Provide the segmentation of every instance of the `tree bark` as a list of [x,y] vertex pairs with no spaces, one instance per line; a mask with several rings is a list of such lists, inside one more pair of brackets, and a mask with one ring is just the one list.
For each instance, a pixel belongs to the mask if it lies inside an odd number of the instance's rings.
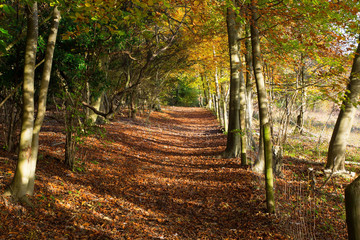
[[304,129],[304,120],[306,105],[306,98],[305,79],[305,68],[304,64],[303,55],[301,55],[300,58],[299,76],[297,79],[297,88],[300,88],[300,103],[299,114],[298,114],[296,123],[295,132],[297,131],[301,134],[303,134]]
[[66,111],[65,112],[65,128],[66,132],[65,151],[65,165],[67,165],[72,171],[74,168],[75,160],[76,146],[77,142],[75,140],[73,136],[74,131],[74,117],[73,117],[75,113],[69,96],[66,96],[65,107]]
[[246,99],[245,97],[246,105],[246,120],[245,118],[246,123],[247,143],[247,148],[251,149],[255,149],[255,142],[252,131],[253,106],[253,91],[252,89],[253,85],[252,76],[251,72],[252,72],[251,46],[250,33],[250,28],[248,23],[246,26],[246,36],[247,38],[245,42],[246,54],[245,52],[246,72]]
[[221,101],[222,107],[222,112],[223,116],[222,116],[224,124],[224,129],[227,133],[228,129],[228,121],[227,98],[227,92],[225,84],[227,83],[223,82],[221,85],[222,97],[222,103]]
[[215,84],[215,109],[216,115],[219,121],[221,126],[223,126],[224,125],[223,120],[221,113],[221,100],[220,93],[219,80],[217,63],[216,59],[216,55],[215,46],[213,46],[213,56],[215,60],[215,72],[214,76]]
[[206,75],[204,77],[207,87],[208,104],[207,107],[208,109],[213,110],[213,94],[211,92],[211,87]]
[[345,171],[345,155],[347,140],[350,134],[355,113],[359,98],[360,90],[360,45],[359,43],[354,59],[350,79],[345,95],[345,99],[342,104],[340,112],[336,122],[335,126],[330,142],[329,146],[326,166],[326,170],[330,171],[337,172]]
[[346,214],[346,218],[348,233],[348,239],[351,240],[360,240],[360,177],[358,177],[350,184],[346,187],[345,192],[345,202]]
[[275,206],[273,184],[272,151],[272,147],[270,127],[267,109],[267,94],[262,69],[261,57],[260,40],[258,26],[258,22],[259,17],[257,12],[257,8],[254,0],[251,0],[251,12],[252,16],[251,33],[252,50],[253,58],[253,64],[256,82],[258,97],[259,112],[260,126],[262,134],[260,137],[263,141],[264,146],[265,168],[265,180],[266,196],[267,210],[270,214],[275,212]]
[[204,74],[201,73],[200,75],[201,77],[201,81],[203,86],[204,96],[204,104],[206,108],[208,108],[209,98],[207,88],[205,82]]
[[[98,96],[94,97],[93,95],[91,98],[91,107],[95,110],[100,111],[100,109],[104,93],[103,92]],[[89,109],[90,110],[89,113],[88,119],[91,120],[91,124],[95,124],[96,123],[99,116],[101,116],[102,115],[98,115],[97,112],[92,111],[94,110]]]
[[22,123],[20,137],[18,161],[14,177],[11,183],[4,193],[6,196],[10,195],[19,200],[25,200],[24,198],[28,192],[30,172],[30,161],[32,140],[33,136],[34,122],[34,83],[35,69],[37,45],[38,33],[38,13],[37,2],[35,2],[30,6],[29,4],[26,8],[27,20],[27,34],[25,56],[24,71],[23,94],[23,108]]
[[241,61],[239,48],[238,41],[240,34],[240,30],[239,26],[236,22],[236,16],[235,11],[231,8],[227,8],[227,19],[228,41],[229,45],[230,65],[231,76],[230,81],[230,90],[229,113],[228,133],[227,140],[227,147],[222,155],[226,158],[231,158],[238,157],[241,152],[240,127],[240,86],[241,78],[243,77],[241,67]]
[[33,193],[34,187],[35,173],[38,155],[39,143],[39,135],[44,118],[45,117],[46,107],[48,88],[50,82],[50,78],[52,66],[54,52],[57,35],[60,19],[60,12],[56,6],[53,12],[53,20],[50,34],[49,34],[43,70],[40,88],[38,108],[37,114],[34,126],[32,142],[31,148],[30,167],[29,185],[28,187],[27,194],[32,195]]
[[247,136],[246,131],[247,133],[246,120],[246,88],[245,81],[243,75],[240,78],[240,89],[239,93],[240,101],[240,130],[241,154],[241,164],[244,166],[248,165],[247,154]]

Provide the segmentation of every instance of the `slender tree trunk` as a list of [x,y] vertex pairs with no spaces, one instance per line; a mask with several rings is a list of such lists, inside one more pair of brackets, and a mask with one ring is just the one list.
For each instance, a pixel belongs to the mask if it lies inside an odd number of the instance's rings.
[[220,122],[221,125],[223,125],[222,119],[221,119],[220,100],[220,92],[218,76],[218,70],[216,66],[215,75],[215,90],[216,106],[216,113],[217,117]]
[[253,93],[252,86],[253,88],[252,73],[251,75],[252,69],[251,47],[250,32],[250,28],[248,24],[246,26],[246,36],[247,38],[245,42],[246,54],[245,53],[246,71],[246,120],[247,146],[250,149],[255,149],[256,144],[253,136],[252,129],[253,107]]
[[30,170],[29,183],[27,194],[32,195],[34,188],[35,172],[38,155],[39,143],[39,135],[42,124],[45,116],[48,88],[50,80],[51,71],[56,40],[57,36],[58,28],[60,20],[60,12],[56,6],[53,12],[53,21],[50,34],[48,40],[42,76],[40,88],[38,108],[37,114],[34,126],[32,142],[31,149],[30,166]]
[[243,76],[241,76],[240,79],[240,89],[239,93],[240,101],[240,132],[241,152],[241,163],[243,166],[248,165],[247,154],[247,141],[246,114],[246,88],[245,81]]
[[227,20],[228,40],[229,44],[230,66],[231,75],[230,82],[230,90],[229,113],[229,120],[228,129],[227,146],[224,153],[223,152],[223,157],[227,158],[231,158],[238,157],[241,152],[240,127],[240,84],[242,75],[241,64],[240,51],[238,43],[240,29],[238,24],[236,22],[236,14],[232,8],[227,8]]
[[75,132],[74,127],[74,105],[73,107],[70,98],[70,96],[66,96],[65,107],[66,111],[65,112],[65,128],[66,132],[65,153],[65,165],[66,165],[72,170],[73,170],[75,162],[76,145],[76,141],[74,140],[73,133]]
[[215,104],[216,111],[216,115],[219,121],[220,121],[220,125],[223,126],[223,120],[221,114],[221,107],[220,90],[219,83],[218,70],[216,58],[216,55],[215,46],[213,46],[213,54],[215,61],[216,66],[215,67],[215,72],[214,76],[215,82],[215,92],[216,106]]
[[345,99],[342,104],[340,112],[336,122],[335,126],[330,142],[328,152],[327,163],[325,168],[329,171],[337,172],[345,171],[345,152],[348,138],[350,134],[355,113],[359,98],[360,90],[360,45],[359,43],[354,59],[350,79],[345,95]]
[[[85,81],[85,93],[86,103],[88,103],[92,105],[91,99],[90,84],[88,80],[86,79],[85,78],[86,83]],[[85,106],[85,111],[86,119],[90,119],[91,111],[91,109],[90,109],[86,107]]]
[[[264,96],[260,96],[264,98],[260,100],[259,85],[260,82],[260,88],[265,88],[265,83],[262,71],[261,61],[260,57],[261,57],[260,49],[259,45],[261,44],[255,42],[260,40],[256,40],[254,34],[258,34],[258,29],[255,29],[254,22],[252,22],[250,24],[251,37],[252,51],[252,62],[254,75],[256,83],[259,113],[260,127],[259,132],[260,134],[259,139],[258,152],[257,157],[253,166],[253,171],[260,173],[265,173],[265,162],[264,147],[264,143],[263,139],[264,137],[263,130],[264,120],[265,119],[261,120],[262,114],[260,114],[265,112],[264,108],[267,108],[267,104],[262,101],[265,100],[267,102],[266,92]],[[258,45],[258,49],[254,49],[254,45]],[[256,51],[257,56],[253,56]],[[252,16],[252,21],[253,21],[254,16]]]
[[302,54],[300,64],[298,81],[297,82],[297,88],[301,88],[300,91],[300,102],[299,115],[298,113],[296,124],[295,131],[297,131],[301,134],[303,134],[304,122],[304,118],[306,106],[306,99],[305,80],[305,68]]
[[138,107],[136,95],[136,90],[135,88],[132,92],[131,90],[130,97],[130,102],[129,117],[133,119],[136,119],[138,110]]
[[259,18],[256,5],[254,0],[252,0],[251,3],[252,23],[251,26],[251,36],[253,59],[253,64],[255,75],[258,97],[260,127],[262,130],[262,135],[259,137],[263,139],[264,149],[265,164],[266,196],[267,210],[270,214],[275,212],[275,206],[273,186],[272,150],[271,135],[267,109],[267,96],[264,78],[263,76],[261,58],[260,40],[258,26],[257,22]]
[[224,125],[224,129],[227,133],[228,129],[228,115],[227,102],[228,90],[226,90],[226,84],[224,81],[221,85],[222,97],[222,110]]
[[209,97],[205,81],[204,75],[202,73],[201,75],[201,80],[203,85],[204,97],[204,101],[205,99],[204,103],[206,108],[208,108],[209,102]]
[[[99,96],[95,97],[91,97],[91,106],[95,108],[96,110],[100,110],[101,105],[103,98],[104,93],[102,92]],[[99,115],[95,113],[95,112],[90,109],[89,110],[89,114],[88,119],[91,120],[92,123],[95,124],[99,116]]]
[[31,7],[29,4],[26,8],[27,20],[27,35],[25,55],[23,91],[23,107],[22,124],[20,138],[18,161],[14,177],[11,183],[3,195],[10,195],[18,199],[26,201],[25,197],[28,192],[31,163],[30,165],[31,148],[33,135],[34,121],[34,85],[35,67],[37,46],[38,30],[38,15],[37,2],[34,2]]
[[211,91],[211,87],[206,75],[204,75],[204,79],[207,87],[207,91],[208,101],[207,108],[211,110],[213,110],[213,99]]

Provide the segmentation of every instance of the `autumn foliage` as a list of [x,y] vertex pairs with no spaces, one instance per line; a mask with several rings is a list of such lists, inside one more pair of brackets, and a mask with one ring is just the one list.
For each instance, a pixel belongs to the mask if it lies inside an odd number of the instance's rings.
[[[277,215],[269,215],[265,213],[263,178],[240,165],[240,159],[214,159],[212,156],[224,150],[227,137],[222,133],[214,116],[208,110],[197,108],[166,107],[162,112],[152,113],[149,124],[144,119],[132,120],[121,117],[104,126],[106,133],[104,137],[95,136],[88,138],[78,153],[76,171],[72,172],[63,166],[64,130],[53,118],[46,118],[40,140],[41,145],[34,196],[30,198],[35,205],[34,209],[1,197],[0,204],[0,238],[9,239],[217,239],[290,239],[299,234],[312,234],[319,239],[344,239],[346,235],[343,216],[344,212],[339,195],[333,195],[341,190],[336,182],[332,182],[317,192],[313,192],[307,183],[309,165],[291,158],[285,160],[285,179],[278,179],[275,186],[279,210]],[[0,161],[0,188],[4,187],[11,181],[16,163],[16,156],[2,150]],[[320,176],[317,187],[324,182]],[[311,165],[316,169],[320,169],[321,165]]]

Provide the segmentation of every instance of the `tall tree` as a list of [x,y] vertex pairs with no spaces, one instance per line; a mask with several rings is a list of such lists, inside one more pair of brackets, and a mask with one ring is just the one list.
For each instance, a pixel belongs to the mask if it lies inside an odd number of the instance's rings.
[[262,69],[260,39],[258,25],[258,21],[259,17],[256,2],[256,0],[251,0],[251,39],[252,45],[253,63],[254,73],[256,81],[258,100],[259,111],[260,127],[260,139],[262,139],[259,144],[263,144],[263,148],[265,160],[265,179],[267,211],[270,213],[275,213],[275,206],[273,184],[272,151],[272,147],[270,125],[268,115],[268,107],[266,87]]
[[229,111],[228,130],[227,145],[222,157],[231,158],[238,157],[241,151],[240,132],[240,86],[241,78],[243,78],[241,63],[240,51],[238,41],[240,37],[240,29],[239,25],[236,21],[236,14],[233,8],[229,7],[227,10],[227,18],[226,16],[228,35],[229,52],[230,60],[230,92]]
[[20,200],[26,201],[26,195],[28,191],[30,175],[30,161],[32,140],[33,136],[34,120],[34,85],[35,69],[38,33],[38,11],[37,2],[35,2],[26,6],[27,26],[27,32],[24,70],[23,93],[23,110],[21,132],[20,137],[18,161],[14,177],[12,182],[6,190],[4,194],[5,196],[10,195]]
[[330,142],[329,146],[326,166],[325,168],[329,171],[336,172],[341,171],[345,171],[345,152],[348,138],[351,131],[357,105],[358,105],[360,90],[360,44],[359,44],[356,51],[354,58],[350,77],[346,92],[345,93],[345,98],[342,104],[341,109],[336,122]]
[[39,94],[37,115],[34,124],[33,135],[31,147],[30,166],[29,181],[28,185],[27,194],[32,195],[33,193],[34,187],[35,173],[38,156],[39,144],[39,135],[41,128],[45,115],[47,98],[53,60],[55,45],[61,16],[58,7],[56,6],[53,11],[53,19],[47,44],[42,75]]
[[38,18],[37,1],[31,6],[27,6],[28,28],[24,71],[23,102],[23,113],[19,155],[16,171],[12,182],[5,192],[5,195],[11,195],[18,199],[26,201],[26,194],[33,195],[35,174],[39,145],[39,135],[46,111],[46,107],[47,95],[51,72],[53,56],[60,18],[60,12],[56,6],[53,12],[53,20],[49,36],[45,55],[43,71],[40,86],[38,110],[36,118],[34,123],[34,88],[35,66],[38,32]]

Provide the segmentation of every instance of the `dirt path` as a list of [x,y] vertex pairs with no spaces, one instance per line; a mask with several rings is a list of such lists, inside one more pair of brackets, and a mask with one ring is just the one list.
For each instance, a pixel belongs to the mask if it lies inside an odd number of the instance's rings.
[[[253,178],[233,160],[216,160],[211,157],[221,152],[224,148],[226,139],[219,129],[218,124],[212,114],[206,110],[197,108],[166,108],[163,113],[155,113],[150,120],[150,125],[137,124],[133,122],[114,124],[110,135],[115,141],[128,148],[126,159],[128,165],[127,169],[132,169],[130,176],[126,177],[125,189],[111,194],[121,197],[139,211],[126,214],[128,219],[135,224],[126,226],[124,233],[131,232],[129,237],[169,239],[215,239],[249,237],[254,238],[267,236],[272,239],[276,236],[276,231],[270,230],[271,224],[262,212],[263,205],[261,199],[257,199],[257,190],[253,188]],[[269,224],[267,229],[262,229],[257,223],[264,224]],[[115,165],[113,169],[118,174],[122,169],[115,170]],[[115,185],[124,184],[124,179]]]
[[[53,122],[47,122],[42,135],[41,157],[38,166],[35,194],[33,200],[37,205],[37,209],[30,209],[1,200],[0,217],[2,221],[0,228],[0,239],[28,238],[33,239],[287,239],[277,218],[264,213],[264,195],[260,178],[246,169],[240,167],[239,162],[234,159],[215,159],[211,157],[224,150],[226,138],[220,131],[216,120],[212,114],[206,110],[198,108],[167,107],[162,113],[153,113],[148,124],[141,119],[135,121],[122,118],[105,126],[107,133],[105,138],[90,138],[79,152],[80,162],[75,173],[68,170],[57,160],[63,158],[63,144],[57,144],[64,141],[63,131]],[[14,170],[15,161],[9,157],[5,166],[3,158],[0,159],[0,168],[5,177],[0,179],[1,189],[10,181]]]

